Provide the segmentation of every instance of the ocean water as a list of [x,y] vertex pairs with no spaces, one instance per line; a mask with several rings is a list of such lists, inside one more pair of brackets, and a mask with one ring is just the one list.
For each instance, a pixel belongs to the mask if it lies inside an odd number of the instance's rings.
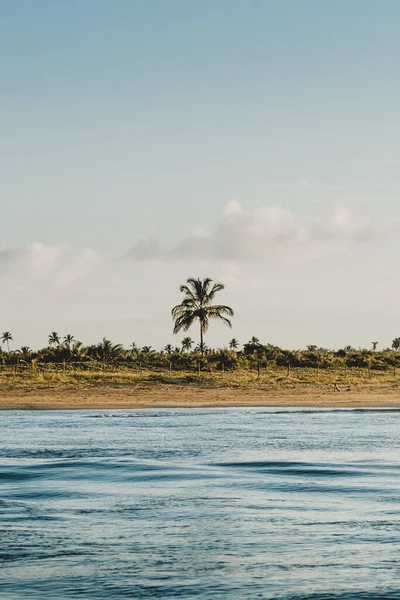
[[400,599],[400,411],[394,410],[239,409],[46,412],[0,412],[0,596],[1,600],[126,599],[159,598],[234,599]]

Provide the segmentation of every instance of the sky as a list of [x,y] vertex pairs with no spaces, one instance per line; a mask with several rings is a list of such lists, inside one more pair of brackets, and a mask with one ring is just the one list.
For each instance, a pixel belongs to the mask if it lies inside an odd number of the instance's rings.
[[[232,331],[214,322],[205,341],[211,346],[226,346],[233,336],[243,343],[255,334],[262,342],[296,349],[312,343],[323,347],[370,347],[372,340],[387,348],[400,333],[400,119],[399,38],[400,2],[394,0],[81,0],[0,0],[0,330],[13,332],[14,347],[46,345],[49,332],[70,333],[85,343],[95,343],[105,336],[116,342],[160,347],[180,344],[182,336],[173,336],[170,309],[180,301],[179,287],[189,277],[209,277],[226,284],[218,299],[235,310]],[[197,328],[188,333],[197,341]]]

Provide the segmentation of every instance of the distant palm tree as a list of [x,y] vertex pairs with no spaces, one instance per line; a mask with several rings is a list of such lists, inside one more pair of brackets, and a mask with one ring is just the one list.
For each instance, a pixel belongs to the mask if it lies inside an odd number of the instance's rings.
[[71,345],[75,340],[74,336],[71,334],[67,334],[64,338],[63,342],[66,346],[69,350],[71,346]]
[[136,343],[135,342],[131,342],[133,343],[128,347],[132,350],[132,354],[136,353],[138,352],[138,348]]
[[59,345],[60,343],[60,337],[58,333],[57,332],[53,332],[48,336],[48,340],[49,346],[55,345]]
[[141,352],[145,354],[148,354],[154,352],[154,351],[151,346],[144,346],[141,348]]
[[259,338],[258,338],[254,336],[253,335],[249,343],[253,345],[260,345],[260,343]]
[[306,347],[309,352],[316,352],[317,350],[317,345],[307,345],[307,347]]
[[197,344],[195,348],[193,349],[197,352],[202,352],[202,354],[207,353],[208,353],[210,349],[209,348],[204,342],[202,347],[201,344]]
[[103,362],[110,362],[114,361],[120,357],[123,348],[121,344],[113,344],[109,339],[103,338],[102,342],[98,345],[98,349],[101,356]]
[[239,343],[237,339],[236,338],[232,338],[229,342],[229,348],[236,351],[238,349],[239,345]]
[[171,344],[167,344],[164,349],[164,350],[168,355],[172,354],[173,350],[173,346]]
[[186,351],[190,351],[191,347],[192,347],[194,342],[193,341],[191,338],[192,337],[185,337],[182,341],[182,350]]
[[23,346],[19,351],[21,354],[24,360],[26,361],[30,358],[31,354],[31,351],[29,347],[27,346]]
[[180,290],[184,295],[183,302],[172,309],[172,317],[175,321],[173,333],[177,334],[180,330],[187,331],[197,319],[200,325],[200,350],[203,355],[204,351],[204,335],[208,328],[210,319],[219,319],[231,328],[231,321],[224,315],[233,316],[234,312],[229,306],[221,305],[211,305],[216,293],[224,289],[224,285],[220,283],[215,283],[211,288],[212,278],[199,279],[189,278],[186,285],[180,286]]
[[82,342],[80,341],[75,340],[72,347],[71,351],[74,356],[74,357],[81,358],[87,354],[87,348],[84,348]]
[[376,342],[372,342],[372,350],[375,351],[376,351],[377,347],[379,342],[375,341]]
[[10,332],[4,332],[1,339],[3,344],[6,343],[7,345],[7,350],[9,353],[9,342],[14,340],[13,339],[12,336]]
[[392,343],[392,348],[397,351],[400,350],[400,337],[398,337],[394,339]]

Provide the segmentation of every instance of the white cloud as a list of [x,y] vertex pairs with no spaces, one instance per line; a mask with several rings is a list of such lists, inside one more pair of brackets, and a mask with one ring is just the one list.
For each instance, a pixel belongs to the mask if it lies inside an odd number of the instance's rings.
[[93,249],[85,248],[75,251],[66,244],[50,245],[36,242],[19,248],[6,248],[0,249],[0,277],[27,283],[31,281],[45,282],[50,281],[62,286],[67,285],[83,277],[97,267],[100,261],[100,257]]
[[159,241],[154,238],[140,240],[131,248],[124,258],[128,258],[134,261],[148,260],[157,259],[160,255],[162,253]]
[[189,261],[215,262],[233,265],[241,263],[276,264],[287,262],[297,263],[346,251],[356,246],[388,237],[400,231],[399,221],[388,223],[375,223],[366,217],[354,215],[347,207],[336,207],[330,215],[317,217],[298,216],[293,212],[279,205],[268,205],[246,212],[237,201],[231,201],[224,208],[219,223],[212,233],[197,229],[170,248],[164,249],[156,238],[139,240],[122,259],[111,260],[89,248],[76,250],[65,244],[48,245],[38,242],[21,247],[0,249],[0,277],[16,281],[23,286],[31,281],[44,283],[50,282],[60,287],[64,287],[100,272],[104,275],[119,271],[118,264],[124,263]]
[[[351,246],[376,240],[400,231],[399,222],[377,224],[366,217],[354,215],[347,207],[337,206],[330,215],[321,217],[298,216],[291,211],[279,205],[269,205],[250,211],[244,211],[238,202],[232,200],[224,208],[219,225],[214,231],[209,233],[196,231],[170,249],[161,250],[159,243],[151,240],[137,244],[125,257],[135,260],[148,259],[174,260],[246,261],[251,262],[286,261],[300,261],[349,250]],[[144,245],[146,253],[140,250]]]

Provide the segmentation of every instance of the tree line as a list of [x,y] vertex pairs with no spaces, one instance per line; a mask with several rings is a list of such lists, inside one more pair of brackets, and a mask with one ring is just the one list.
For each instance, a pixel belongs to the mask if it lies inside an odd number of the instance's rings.
[[120,344],[112,342],[105,338],[97,344],[84,345],[70,333],[62,337],[56,332],[50,332],[48,339],[48,345],[38,350],[33,350],[26,346],[16,349],[6,348],[13,341],[11,335],[5,343],[5,348],[0,349],[0,365],[14,365],[18,362],[29,366],[36,364],[64,363],[88,369],[100,364],[129,368],[171,368],[179,370],[190,370],[199,368],[214,370],[232,370],[281,367],[318,368],[322,369],[337,368],[367,368],[375,370],[387,370],[392,367],[400,366],[400,337],[393,340],[392,348],[382,349],[357,349],[350,346],[335,350],[309,345],[305,349],[293,350],[285,349],[269,343],[264,344],[255,336],[241,346],[236,338],[232,338],[225,348],[210,348],[203,343],[203,349],[189,336],[184,337],[178,345],[167,344],[164,348],[157,350],[148,345],[140,347],[134,342],[127,348]]
[[48,345],[41,349],[33,350],[26,346],[12,350],[9,345],[14,341],[11,332],[7,331],[1,335],[0,364],[13,365],[18,361],[27,365],[33,365],[37,363],[62,363],[78,364],[83,368],[91,366],[96,363],[130,367],[161,368],[191,369],[197,366],[213,369],[243,369],[278,366],[312,368],[322,368],[353,367],[383,370],[400,365],[400,337],[394,338],[391,348],[378,351],[378,341],[371,342],[371,349],[356,349],[350,346],[337,350],[332,350],[311,345],[299,350],[284,349],[269,343],[264,344],[255,336],[241,346],[237,338],[231,338],[225,348],[211,349],[205,344],[205,336],[212,320],[219,320],[229,327],[233,326],[230,319],[234,314],[233,309],[226,305],[212,304],[216,294],[224,289],[224,284],[214,283],[211,278],[199,279],[189,278],[185,285],[180,286],[180,291],[183,295],[182,301],[172,309],[173,333],[186,332],[198,321],[199,327],[199,340],[198,344],[189,336],[184,336],[179,345],[167,344],[162,350],[156,350],[149,346],[138,347],[134,341],[128,349],[105,338],[99,343],[85,346],[71,334],[60,336],[58,332],[52,331],[48,336]]

